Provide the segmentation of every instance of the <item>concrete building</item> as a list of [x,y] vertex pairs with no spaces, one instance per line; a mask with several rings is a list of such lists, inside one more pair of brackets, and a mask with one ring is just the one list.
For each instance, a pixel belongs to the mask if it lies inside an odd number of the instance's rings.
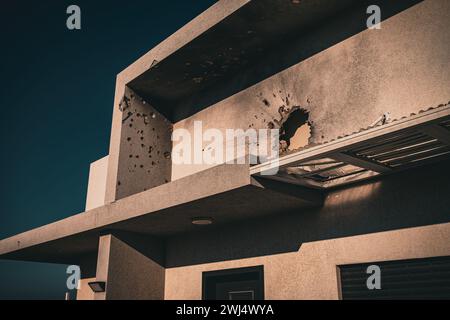
[[[131,65],[117,76],[109,155],[91,164],[86,211],[62,220],[0,241],[0,258],[79,265],[83,274],[77,299],[336,299],[369,298],[450,298],[450,55],[449,0],[419,0],[376,1],[381,10],[381,29],[367,29],[367,11],[372,2],[363,0],[224,0],[218,2]],[[171,134],[177,128],[193,134],[196,121],[201,121],[204,129],[279,129],[283,143],[279,159],[255,164],[177,164],[173,162]],[[368,265],[377,265],[381,271],[381,289],[370,290],[366,285]],[[263,174],[276,163],[280,170],[274,175]]]

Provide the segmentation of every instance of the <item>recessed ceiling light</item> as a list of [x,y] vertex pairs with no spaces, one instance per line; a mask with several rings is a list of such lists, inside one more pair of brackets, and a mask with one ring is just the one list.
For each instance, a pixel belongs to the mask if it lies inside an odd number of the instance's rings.
[[208,217],[195,217],[193,218],[192,219],[192,224],[197,225],[209,225],[213,223],[213,222],[212,218]]

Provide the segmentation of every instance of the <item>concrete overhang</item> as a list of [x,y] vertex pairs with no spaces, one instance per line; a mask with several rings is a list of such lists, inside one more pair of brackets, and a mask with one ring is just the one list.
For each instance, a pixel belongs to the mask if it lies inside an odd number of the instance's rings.
[[198,216],[212,217],[215,225],[221,225],[235,221],[304,207],[321,206],[323,199],[321,192],[300,187],[296,189],[287,188],[281,183],[258,181],[251,177],[248,165],[224,164],[117,201],[112,203],[0,241],[0,258],[4,259],[73,264],[78,263],[86,257],[96,253],[100,235],[108,233],[130,233],[145,237],[163,237],[184,232],[194,232],[203,226],[192,225],[191,218]]
[[[100,235],[110,233],[123,233],[152,238],[163,238],[182,233],[193,232],[203,227],[192,225],[192,218],[202,216],[212,217],[215,225],[219,226],[242,220],[322,205],[326,189],[371,178],[450,158],[450,104],[446,104],[385,124],[366,129],[321,145],[301,150],[280,158],[275,164],[270,162],[254,166],[233,164],[223,164],[119,200],[112,203],[0,241],[0,259],[6,259],[75,264],[96,253]],[[326,169],[299,174],[286,174],[285,169],[289,167],[303,167],[305,162],[317,161],[324,158],[360,168],[364,171],[318,182],[310,176],[325,173]],[[280,168],[278,174],[267,176],[262,174],[276,165]]]
[[[228,0],[218,2],[159,45],[125,71],[125,83],[172,122],[177,122],[209,106],[305,59],[365,29],[366,25],[366,9],[375,1],[358,0],[276,0],[234,1]],[[421,1],[415,0],[386,1],[380,0],[375,2],[383,7],[383,20]],[[342,30],[330,30],[321,35],[320,39],[311,40],[307,37],[319,28],[323,28],[333,17],[340,17]],[[304,46],[293,46],[302,41]],[[348,12],[357,12],[352,16]]]

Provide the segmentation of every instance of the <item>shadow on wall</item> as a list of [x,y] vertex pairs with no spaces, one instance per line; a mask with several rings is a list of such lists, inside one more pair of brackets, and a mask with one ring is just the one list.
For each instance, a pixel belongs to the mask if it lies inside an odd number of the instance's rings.
[[189,117],[197,112],[255,84],[365,30],[368,16],[366,12],[367,6],[376,4],[382,8],[382,21],[409,8],[423,0],[344,0],[332,1],[306,0],[294,6],[291,1],[258,0],[250,2],[215,26],[129,83],[130,87],[152,104],[173,122]]
[[259,219],[249,220],[220,227],[212,227],[167,239],[166,248],[166,267],[173,267],[245,258],[298,251],[302,243],[419,226],[450,222],[450,198],[443,195],[450,194],[450,185],[448,181],[450,160],[436,165],[427,166],[413,172],[409,171],[385,177],[383,181],[369,182],[345,189],[333,191],[327,195],[324,206],[320,208],[286,213]]

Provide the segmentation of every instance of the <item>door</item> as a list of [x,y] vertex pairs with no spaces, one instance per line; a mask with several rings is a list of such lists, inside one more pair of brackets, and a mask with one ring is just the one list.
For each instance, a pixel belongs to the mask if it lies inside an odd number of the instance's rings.
[[263,265],[254,267],[231,269],[212,271],[203,273],[203,293],[202,295],[204,300],[264,300],[264,286]]

